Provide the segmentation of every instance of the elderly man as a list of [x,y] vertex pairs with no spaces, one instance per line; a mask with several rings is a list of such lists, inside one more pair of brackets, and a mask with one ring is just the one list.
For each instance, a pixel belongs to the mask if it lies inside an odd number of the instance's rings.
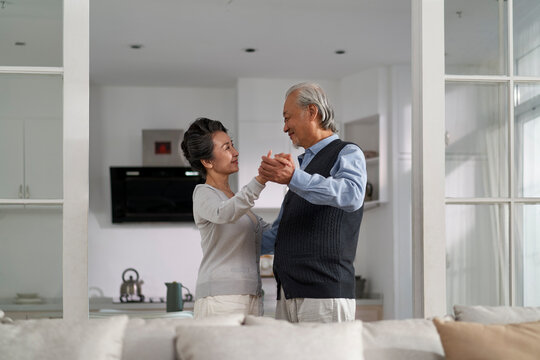
[[287,92],[283,110],[284,132],[288,134],[293,144],[304,148],[306,152],[298,157],[300,168],[296,168],[290,154],[278,154],[273,158],[263,155],[259,173],[271,181],[288,185],[289,190],[284,200],[279,214],[271,229],[263,234],[263,252],[274,250],[274,273],[278,286],[278,299],[275,318],[298,322],[334,322],[355,320],[355,274],[353,264],[363,212],[363,202],[367,177],[363,152],[357,145],[341,141],[336,134],[333,111],[323,90],[315,83],[301,83],[291,87]]

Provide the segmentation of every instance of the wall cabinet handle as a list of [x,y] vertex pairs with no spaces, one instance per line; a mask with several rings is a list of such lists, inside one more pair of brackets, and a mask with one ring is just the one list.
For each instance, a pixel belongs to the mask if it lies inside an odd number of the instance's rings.
[[27,184],[26,187],[25,196],[27,199],[30,198],[30,194],[29,187]]
[[21,184],[20,183],[18,195],[19,198],[23,198],[23,185]]

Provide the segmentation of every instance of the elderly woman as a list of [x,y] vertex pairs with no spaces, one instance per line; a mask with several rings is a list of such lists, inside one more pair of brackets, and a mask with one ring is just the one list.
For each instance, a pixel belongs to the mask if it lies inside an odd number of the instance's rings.
[[269,225],[249,210],[254,206],[254,202],[265,187],[266,179],[259,175],[255,177],[236,194],[230,189],[229,176],[238,171],[238,152],[221,122],[199,117],[185,133],[181,147],[192,168],[201,172],[205,178],[205,183],[197,186],[193,193],[193,206],[195,222],[200,232],[203,257],[198,274],[194,312],[195,318],[224,314],[239,313],[254,315],[262,315],[262,295],[259,267],[261,234]]

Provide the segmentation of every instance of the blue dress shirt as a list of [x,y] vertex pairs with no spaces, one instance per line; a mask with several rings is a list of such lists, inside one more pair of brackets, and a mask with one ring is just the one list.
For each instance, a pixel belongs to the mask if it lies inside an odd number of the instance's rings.
[[[295,169],[291,180],[288,186],[290,191],[294,192],[311,203],[319,205],[327,205],[339,208],[347,212],[357,211],[363,204],[367,178],[365,158],[363,153],[357,145],[346,145],[339,154],[336,162],[330,171],[330,177],[326,178],[318,174],[308,174],[305,169],[318,152],[334,140],[338,139],[338,135],[334,134],[309,147],[303,154],[298,157],[300,168]],[[278,216],[269,230],[263,232],[261,250],[262,254],[273,254],[274,246],[278,231],[279,224],[283,213],[283,204]]]

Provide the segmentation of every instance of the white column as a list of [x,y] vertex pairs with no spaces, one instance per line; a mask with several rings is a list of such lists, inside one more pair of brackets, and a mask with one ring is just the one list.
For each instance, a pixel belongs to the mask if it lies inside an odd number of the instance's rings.
[[89,0],[64,0],[63,58],[64,72],[64,116],[63,171],[63,190],[64,194],[63,221],[63,313],[64,319],[73,320],[87,319],[89,307],[88,302],[88,270],[87,253],[88,205],[89,187],[88,182],[89,154]]
[[444,0],[412,0],[412,167],[412,225],[413,247],[413,304],[415,317],[440,316],[446,314],[446,266],[445,235],[445,200],[444,196],[445,178],[445,158],[444,135],[445,130],[444,49]]

